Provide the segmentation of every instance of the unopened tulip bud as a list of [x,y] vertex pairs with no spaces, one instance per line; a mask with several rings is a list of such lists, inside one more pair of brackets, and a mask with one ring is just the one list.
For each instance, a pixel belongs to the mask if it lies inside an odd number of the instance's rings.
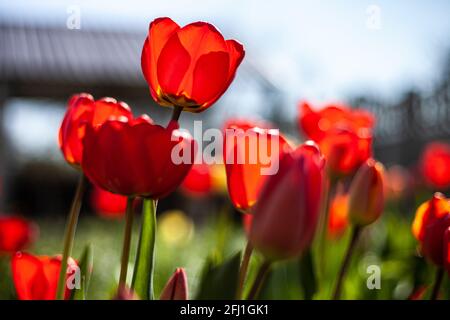
[[168,281],[161,294],[160,300],[188,300],[188,288],[187,277],[185,272],[183,268],[177,268],[174,273]]
[[250,234],[250,240],[253,246],[257,249],[269,260],[285,259],[297,256],[310,246],[313,239],[319,218],[324,176],[324,159],[316,145],[310,141],[285,156],[280,161],[278,173],[269,177],[262,190],[255,208]]
[[119,286],[118,292],[117,293],[113,300],[140,300],[136,293],[131,289],[125,286]]
[[446,268],[449,275],[450,277],[450,227],[448,227],[444,235],[444,254],[443,252],[444,262],[445,268]]
[[383,174],[384,168],[382,164],[372,159],[368,159],[358,170],[353,180],[350,188],[349,211],[348,211],[351,222],[356,225],[363,226],[369,225],[378,219],[382,213],[384,205],[383,178]]

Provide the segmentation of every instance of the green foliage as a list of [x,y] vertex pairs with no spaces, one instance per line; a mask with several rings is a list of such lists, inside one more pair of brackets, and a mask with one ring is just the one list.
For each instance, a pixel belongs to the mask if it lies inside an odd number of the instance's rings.
[[136,257],[136,261],[133,274],[132,287],[140,298],[146,300],[154,300],[153,285],[154,264],[156,231],[156,201],[149,199],[144,199],[140,235]]
[[224,299],[222,300],[235,299],[237,289],[241,256],[240,251],[222,264],[217,263],[213,257],[207,259],[203,271],[203,275],[201,279],[199,291],[197,295],[197,299],[204,300],[217,300]]

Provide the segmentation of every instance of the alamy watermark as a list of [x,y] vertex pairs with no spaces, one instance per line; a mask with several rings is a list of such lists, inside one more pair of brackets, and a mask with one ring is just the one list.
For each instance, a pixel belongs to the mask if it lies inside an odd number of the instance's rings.
[[[251,128],[246,130],[237,128],[229,128],[223,131],[216,128],[210,128],[203,131],[202,121],[194,121],[193,137],[197,144],[198,149],[194,158],[193,151],[190,145],[179,143],[172,149],[171,157],[173,164],[190,164],[192,161],[196,164],[200,163],[213,164],[241,164],[256,165],[260,166],[260,175],[273,175],[277,173],[279,168],[279,160],[280,150],[278,129],[271,129]],[[191,134],[185,129],[180,129],[175,131],[172,137],[172,141],[178,141],[182,138]]]

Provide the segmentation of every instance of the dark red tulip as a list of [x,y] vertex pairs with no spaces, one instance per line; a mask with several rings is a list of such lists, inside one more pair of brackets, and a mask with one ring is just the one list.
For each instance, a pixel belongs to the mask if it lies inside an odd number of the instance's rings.
[[310,139],[318,143],[324,139],[329,131],[333,129],[338,129],[350,131],[357,133],[361,130],[364,131],[369,131],[375,126],[375,118],[370,112],[360,109],[352,109],[349,107],[342,104],[333,104],[325,107],[318,111],[313,110],[308,102],[303,102],[299,104],[299,125],[305,135]]
[[127,104],[119,102],[112,98],[105,98],[95,101],[92,96],[86,93],[80,93],[72,96],[68,103],[68,108],[59,131],[59,146],[67,162],[75,167],[79,167],[81,163],[83,151],[82,141],[85,134],[85,128],[87,124],[94,126],[99,125],[109,118],[126,117],[132,117],[131,111]]
[[[13,257],[11,263],[13,280],[17,295],[17,298],[21,300],[54,300],[56,296],[57,285],[61,266],[61,257],[35,256],[27,253],[17,252]],[[70,258],[68,264],[71,270],[75,270],[77,264],[74,260]],[[66,287],[65,298],[68,299],[70,295],[70,289]]]
[[[256,202],[261,188],[268,176],[261,173],[264,168],[270,167],[271,163],[265,163],[266,160],[258,155],[258,152],[271,157],[273,152],[277,152],[277,161],[280,161],[284,154],[293,151],[286,139],[276,131],[269,129],[264,129],[254,126],[249,122],[240,122],[234,123],[228,122],[225,132],[224,145],[224,161],[226,170],[228,190],[230,198],[235,207],[245,212],[249,212]],[[272,150],[272,143],[277,149]]]
[[174,273],[168,281],[161,294],[160,300],[188,300],[188,289],[187,276],[183,268],[177,268]]
[[429,186],[435,189],[442,190],[446,189],[450,187],[450,144],[445,143],[441,142],[433,142],[426,146],[421,159],[421,170],[425,180]]
[[212,190],[213,186],[213,182],[211,174],[211,169],[209,164],[203,163],[194,164],[180,186],[180,188],[186,195],[194,197],[201,197],[209,194]]
[[450,227],[448,227],[444,234],[444,242],[443,247],[444,251],[443,255],[444,259],[444,264],[447,271],[450,277]]
[[444,266],[445,262],[444,247],[445,231],[450,227],[450,202],[441,193],[436,193],[431,200],[424,203],[417,209],[415,218],[413,224],[412,229],[414,236],[418,239],[421,246],[422,254],[438,266]]
[[[154,124],[150,118],[145,115],[135,119],[120,118],[116,120],[110,120],[95,128],[88,126],[86,131],[82,167],[85,174],[93,183],[113,193],[129,196],[141,196],[156,199],[163,197],[175,190],[183,180],[191,168],[195,154],[195,142],[188,133],[178,130],[178,123],[172,121],[167,128]],[[181,159],[172,159],[172,153]]]
[[33,223],[23,218],[11,216],[4,216],[0,218],[0,254],[5,253],[13,253],[24,249],[34,242],[37,236],[38,232],[38,227]]
[[250,240],[253,246],[257,249],[268,259],[274,260],[294,257],[299,255],[311,245],[319,219],[324,181],[324,167],[325,161],[318,148],[313,142],[309,141],[290,153],[283,156],[281,160],[278,173],[269,177],[265,183],[254,209],[254,215],[250,235]]
[[362,165],[357,172],[351,184],[349,192],[350,197],[348,207],[348,213],[350,221],[354,224],[362,226],[365,226],[374,222],[381,216],[384,206],[384,186],[383,182],[384,168],[382,164],[372,159],[370,159]]
[[121,218],[124,216],[127,204],[127,197],[104,190],[100,187],[94,186],[94,188],[91,196],[91,200],[92,206],[96,213],[101,216],[107,218]]
[[221,34],[213,25],[203,22],[197,22],[189,24],[181,28],[168,17],[155,19],[150,25],[148,34],[143,47],[141,62],[142,70],[150,89],[151,95],[158,104],[165,106],[178,106],[187,111],[200,112],[214,103],[226,90],[234,78],[235,73],[245,54],[243,46],[235,40],[225,40]]

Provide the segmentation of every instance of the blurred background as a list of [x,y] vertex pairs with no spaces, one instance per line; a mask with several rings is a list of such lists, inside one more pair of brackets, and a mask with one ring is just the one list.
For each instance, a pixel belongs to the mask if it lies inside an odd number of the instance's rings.
[[[302,138],[297,126],[297,103],[303,99],[319,106],[329,102],[343,102],[372,111],[377,119],[374,141],[374,155],[388,167],[400,165],[413,175],[417,172],[417,162],[425,145],[432,140],[450,141],[450,2],[444,0],[431,3],[417,0],[381,1],[266,1],[193,0],[149,1],[142,0],[112,1],[48,0],[32,1],[18,0],[14,1],[0,0],[0,212],[18,214],[37,220],[41,227],[41,240],[33,251],[50,254],[58,251],[64,224],[76,184],[77,172],[66,164],[59,150],[57,140],[58,130],[66,108],[66,102],[73,93],[88,92],[96,98],[111,96],[127,102],[136,114],[147,113],[158,122],[164,123],[170,118],[170,110],[159,107],[153,102],[140,68],[140,55],[150,22],[157,17],[168,16],[181,25],[200,20],[214,23],[227,38],[237,39],[245,45],[246,56],[231,87],[213,107],[200,114],[182,114],[180,126],[190,129],[194,120],[202,120],[204,128],[221,126],[225,119],[238,116],[270,120],[282,131],[298,140]],[[223,224],[220,217],[210,218],[208,213],[231,209],[226,193],[217,192],[208,199],[195,197],[180,192],[160,201],[158,212],[170,212],[166,245],[172,244],[170,237],[181,232],[192,241],[195,222],[213,219],[215,224]],[[100,243],[100,259],[107,263],[109,254],[119,254],[121,223],[114,220],[105,222],[92,214],[96,209],[86,200],[78,236],[81,240],[76,250],[98,233],[114,231]],[[211,243],[193,244],[194,253],[223,242],[224,234],[215,235]],[[413,197],[402,208],[402,214],[412,216],[416,202]],[[182,254],[176,258],[170,255],[165,258],[170,267],[183,260]],[[98,285],[106,287],[109,281],[99,278]],[[231,241],[239,244],[243,237],[241,233]],[[190,267],[197,270],[200,263],[193,261]],[[218,172],[215,178],[223,180],[223,173]],[[174,243],[188,241],[182,237]]]

